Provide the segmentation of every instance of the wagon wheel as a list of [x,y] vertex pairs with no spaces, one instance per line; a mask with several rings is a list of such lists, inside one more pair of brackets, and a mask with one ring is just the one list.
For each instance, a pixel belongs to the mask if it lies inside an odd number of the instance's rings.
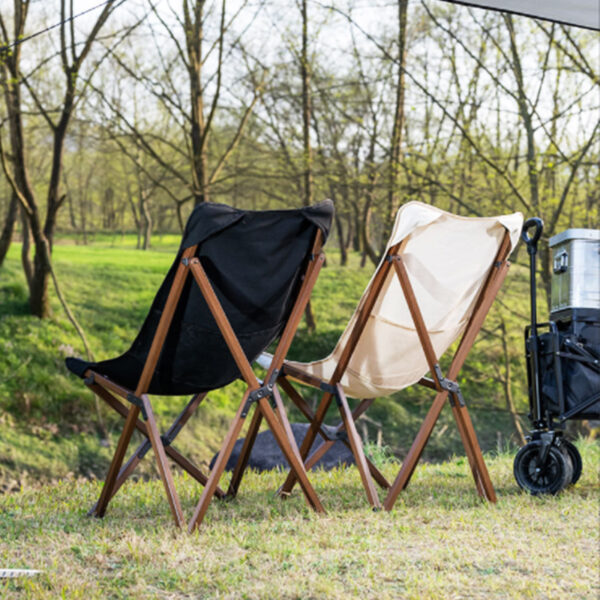
[[517,454],[514,461],[514,475],[517,482],[520,487],[534,495],[541,494],[555,494],[571,483],[573,475],[573,466],[568,452],[564,452],[554,445],[550,446],[545,464],[540,464],[540,450],[542,445],[542,441],[536,440],[522,447]]
[[569,485],[574,485],[579,479],[581,475],[582,471],[582,459],[580,454],[576,446],[571,442],[563,438],[561,442],[561,449],[563,449],[567,452],[572,464],[573,468],[573,472],[571,480]]

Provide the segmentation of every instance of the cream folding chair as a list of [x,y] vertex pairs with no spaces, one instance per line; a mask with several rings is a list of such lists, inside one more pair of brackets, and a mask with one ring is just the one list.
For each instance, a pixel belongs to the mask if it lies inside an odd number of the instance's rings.
[[[496,217],[474,218],[457,216],[420,202],[409,202],[399,209],[385,254],[334,350],[327,358],[310,363],[284,362],[277,382],[310,421],[311,425],[300,449],[306,468],[310,469],[335,441],[321,427],[331,401],[335,399],[343,419],[338,430],[345,430],[370,503],[378,509],[381,505],[372,478],[388,491],[383,507],[390,511],[400,491],[406,487],[448,397],[480,496],[494,503],[496,497],[458,381],[460,371],[509,268],[508,256],[519,238],[523,219],[520,213]],[[394,393],[414,384],[422,385],[438,392],[394,482],[391,486],[379,471],[366,459],[354,422],[376,398]],[[324,394],[314,414],[289,380],[320,388]],[[239,483],[254,439],[247,439],[231,483],[233,490]],[[438,360],[460,336],[460,341],[445,376],[442,372]],[[297,476],[291,471],[280,491],[284,495],[291,493]],[[306,460],[308,452],[319,433],[325,442]],[[347,395],[362,400],[353,413],[348,409]],[[264,367],[270,364],[270,355],[263,354],[259,361]]]

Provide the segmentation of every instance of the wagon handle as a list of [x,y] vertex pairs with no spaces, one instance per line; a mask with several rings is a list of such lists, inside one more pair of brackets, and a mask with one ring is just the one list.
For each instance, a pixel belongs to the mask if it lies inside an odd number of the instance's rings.
[[[529,255],[535,255],[537,252],[537,244],[543,231],[543,221],[538,217],[532,217],[525,221],[522,229],[521,236],[522,240],[526,243]],[[532,238],[528,234],[528,230],[533,227],[535,227],[535,231]]]

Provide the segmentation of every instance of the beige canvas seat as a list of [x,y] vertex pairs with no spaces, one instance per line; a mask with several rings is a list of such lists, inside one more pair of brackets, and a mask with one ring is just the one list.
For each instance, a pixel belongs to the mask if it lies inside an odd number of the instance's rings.
[[[285,361],[278,383],[309,419],[312,424],[300,450],[303,461],[317,434],[321,434],[325,442],[305,463],[309,469],[334,442],[320,428],[332,398],[336,400],[342,415],[340,430],[346,429],[348,445],[352,447],[371,505],[380,506],[372,478],[389,491],[384,506],[390,510],[399,492],[407,484],[446,399],[449,398],[480,495],[494,502],[495,495],[465,403],[457,383],[458,374],[505,277],[509,264],[507,259],[519,238],[523,219],[521,213],[483,218],[461,217],[419,202],[409,202],[400,208],[384,255],[338,343],[329,357],[309,363]],[[390,485],[371,463],[365,459],[353,421],[368,408],[374,398],[388,395],[414,384],[421,384],[437,391],[430,409],[394,484]],[[288,379],[321,388],[325,393],[314,415]],[[443,376],[438,360],[459,337],[461,339],[447,374]],[[349,410],[346,396],[363,399],[352,415]],[[289,494],[296,480],[291,472],[281,491]],[[259,361],[264,366],[270,363],[269,355],[263,355]]]

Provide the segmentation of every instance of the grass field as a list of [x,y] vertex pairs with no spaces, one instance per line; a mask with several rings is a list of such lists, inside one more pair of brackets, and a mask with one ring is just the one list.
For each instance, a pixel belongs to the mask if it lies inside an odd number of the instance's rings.
[[[579,443],[585,466],[580,483],[556,497],[531,497],[519,491],[512,476],[512,456],[504,455],[487,458],[499,495],[498,505],[487,505],[478,500],[465,459],[456,459],[444,464],[422,464],[391,513],[368,510],[356,468],[315,474],[312,478],[329,514],[319,517],[310,512],[297,491],[287,502],[272,496],[282,479],[282,473],[248,474],[236,500],[212,503],[200,532],[191,536],[174,529],[159,481],[128,483],[115,499],[103,521],[84,515],[99,493],[100,484],[73,480],[0,497],[0,567],[39,569],[37,577],[0,581],[0,597],[7,599],[76,599],[292,598],[429,599],[538,599],[593,600],[600,594],[597,467],[600,449],[591,443]],[[175,478],[188,517],[199,497],[200,489],[189,478]],[[387,477],[393,477],[398,465],[390,462],[381,466]]]

